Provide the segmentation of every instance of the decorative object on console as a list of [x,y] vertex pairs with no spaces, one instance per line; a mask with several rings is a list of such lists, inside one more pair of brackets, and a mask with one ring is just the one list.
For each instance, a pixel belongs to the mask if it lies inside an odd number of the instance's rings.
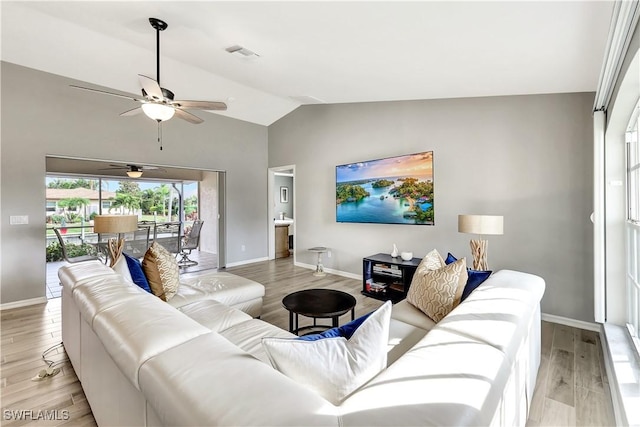
[[[467,268],[468,278],[463,293],[461,297],[461,302],[465,300],[470,294],[492,274],[492,271],[480,271]],[[446,264],[450,264],[456,261],[458,259],[449,252],[445,262]]]
[[[423,264],[417,270],[407,294],[407,302],[414,306],[423,312],[436,323],[442,319],[460,303],[463,291],[468,278],[466,267],[466,262],[464,258],[446,266],[441,256],[436,251],[437,257],[432,252],[426,256]],[[433,269],[430,267],[438,267]]]
[[142,268],[147,279],[152,293],[164,301],[170,300],[176,293],[180,284],[179,279],[179,267],[176,260],[172,254],[167,251],[164,247],[156,242],[154,242],[147,251],[142,262]]
[[480,239],[472,239],[470,242],[471,251],[474,258],[473,265],[473,270],[488,270],[487,257],[487,251],[488,241],[481,238],[484,235],[503,235],[503,216],[485,215],[458,215],[458,231],[462,233],[476,234],[480,235]]
[[400,255],[403,261],[409,261],[413,259],[413,252],[402,252]]
[[[388,301],[363,320],[359,318],[335,330],[326,331],[321,336],[310,338],[262,338],[262,344],[274,368],[295,381],[316,392],[334,404],[339,405],[343,399],[387,367],[387,345],[392,304]],[[360,324],[351,334],[352,324]]]
[[399,252],[397,247],[395,243],[393,245],[393,249],[391,253],[390,252],[390,256],[394,258],[398,257]]
[[434,191],[433,170],[433,151],[425,152],[336,166],[336,222],[434,225],[433,195]]
[[118,239],[110,238],[107,243],[107,248],[110,259],[110,266],[113,267],[121,254],[124,246],[124,238],[122,234],[135,231],[138,229],[138,217],[135,215],[96,215],[94,218],[94,233],[100,233],[118,234]]

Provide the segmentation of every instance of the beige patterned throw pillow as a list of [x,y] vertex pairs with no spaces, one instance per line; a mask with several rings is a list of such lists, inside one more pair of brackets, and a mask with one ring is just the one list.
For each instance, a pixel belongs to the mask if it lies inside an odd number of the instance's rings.
[[153,294],[165,301],[170,300],[177,292],[179,285],[179,268],[174,256],[158,243],[154,242],[147,251],[142,262],[142,269],[148,281]]
[[418,267],[414,276],[415,281],[415,276],[425,272],[426,271],[436,270],[445,266],[445,261],[436,249],[434,249],[425,256],[420,263]]
[[421,269],[419,267],[415,274],[411,285],[407,294],[407,301],[423,312],[435,322],[439,322],[443,318],[460,303],[461,296],[468,278],[466,266],[466,259],[463,258],[455,262],[435,270]]

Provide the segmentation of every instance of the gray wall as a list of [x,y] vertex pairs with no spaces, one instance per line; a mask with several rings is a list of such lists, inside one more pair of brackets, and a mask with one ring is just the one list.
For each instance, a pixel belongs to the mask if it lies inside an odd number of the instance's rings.
[[[286,217],[293,218],[293,198],[294,194],[293,187],[293,177],[282,176],[276,175],[274,178],[274,198],[275,206],[274,210],[275,218],[277,219],[280,212],[284,212]],[[280,203],[280,190],[282,186],[288,187],[289,195],[289,201],[286,203]]]
[[[2,62],[1,76],[2,106],[0,194],[1,198],[1,304],[45,296],[45,155],[56,155],[198,168],[227,171],[228,262],[237,262],[266,256],[267,236],[265,225],[267,206],[265,175],[267,167],[267,128],[209,113],[197,113],[206,120],[197,126],[174,118],[163,126],[164,151],[160,151],[156,142],[157,125],[143,116],[119,117],[119,113],[134,107],[133,102],[115,97],[99,95],[69,88],[69,84],[78,82],[50,74]],[[29,225],[9,225],[9,215],[29,215]],[[183,95],[197,96],[197,87],[192,93]],[[247,247],[241,252],[241,244]]]
[[[354,104],[303,106],[269,127],[269,167],[296,164],[297,208],[296,216],[297,256],[299,262],[315,264],[315,256],[304,248],[323,245],[331,248],[333,256],[324,258],[325,267],[361,275],[361,257],[380,252],[390,252],[394,242],[401,251],[408,250],[421,257],[435,247],[444,255],[450,251],[459,257],[466,256],[470,265],[469,235],[457,233],[457,214],[504,214],[504,236],[489,236],[489,265],[493,270],[512,269],[538,274],[546,280],[547,287],[541,309],[546,313],[593,322],[593,232],[589,217],[592,210],[593,157],[592,142],[592,93],[567,94]],[[435,226],[335,223],[335,165],[434,150]]]

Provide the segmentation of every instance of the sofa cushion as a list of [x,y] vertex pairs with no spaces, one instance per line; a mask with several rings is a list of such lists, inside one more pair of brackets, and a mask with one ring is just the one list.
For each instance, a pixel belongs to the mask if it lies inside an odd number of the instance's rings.
[[138,291],[138,296],[131,297],[96,314],[92,326],[94,331],[115,363],[120,369],[124,375],[135,387],[139,389],[138,378],[139,368],[150,358],[180,344],[211,331],[195,321],[180,313],[174,308],[134,286],[128,287]]
[[[492,274],[492,271],[473,270],[467,267],[468,279],[464,289],[461,297],[461,301],[463,301],[481,284]],[[457,258],[450,253],[449,253],[444,263],[449,264],[457,261]]]
[[213,299],[229,306],[233,306],[250,300],[262,298],[265,293],[265,287],[260,283],[229,273],[212,271],[214,272],[202,272],[191,274],[186,274],[180,277],[180,286],[176,294],[169,302],[173,307],[180,307],[195,301],[206,299]]
[[152,293],[164,301],[169,301],[176,293],[180,284],[179,279],[179,268],[173,255],[162,246],[155,241],[149,248],[145,254],[142,264],[142,268],[149,283]]
[[313,390],[337,406],[344,398],[359,388],[386,367],[391,307],[391,302],[387,301],[364,321],[355,331],[349,340],[343,337],[326,338],[309,341],[296,339],[264,338],[262,343],[273,366],[279,371],[303,385]]
[[436,323],[432,320],[420,310],[411,304],[405,299],[393,305],[391,318],[422,329],[426,331],[431,330]]
[[62,284],[65,291],[71,296],[73,289],[83,282],[90,281],[92,278],[100,276],[115,276],[116,274],[113,270],[100,261],[96,260],[62,266],[58,271],[58,276]]
[[240,348],[265,363],[270,364],[267,354],[261,342],[263,337],[295,338],[295,335],[273,325],[258,319],[250,319],[250,320],[236,324],[220,332],[221,335]]
[[249,315],[239,310],[231,308],[217,301],[209,299],[196,302],[180,307],[179,310],[197,322],[213,331],[219,332],[224,330],[239,323],[245,322],[253,318]]
[[417,270],[413,278],[412,283],[407,294],[407,301],[422,311],[436,323],[442,319],[459,304],[462,293],[467,280],[466,263],[466,259],[462,259],[450,264],[436,270],[429,270],[425,268]]
[[157,355],[144,364],[140,370],[140,385],[148,403],[157,415],[159,421],[156,425],[179,426],[338,426],[337,409],[323,398],[278,372],[268,365],[252,357],[217,333],[211,332]]

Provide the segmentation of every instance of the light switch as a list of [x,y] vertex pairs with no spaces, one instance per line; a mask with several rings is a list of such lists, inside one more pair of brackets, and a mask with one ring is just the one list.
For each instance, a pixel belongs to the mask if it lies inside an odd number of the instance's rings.
[[22,225],[27,224],[29,223],[29,219],[28,215],[17,215],[13,216],[14,215],[10,216],[10,225]]

